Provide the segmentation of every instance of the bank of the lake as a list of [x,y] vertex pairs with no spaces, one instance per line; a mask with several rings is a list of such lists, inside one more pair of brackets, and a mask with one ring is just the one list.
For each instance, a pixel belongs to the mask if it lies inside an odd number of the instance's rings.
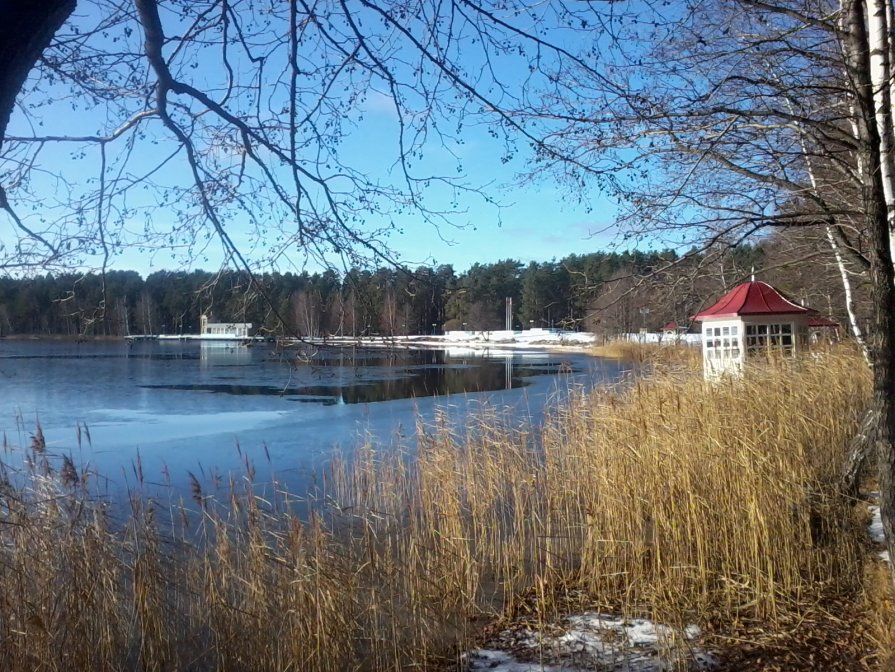
[[0,430],[13,446],[26,447],[39,422],[50,453],[70,456],[74,462],[101,473],[110,492],[120,494],[133,485],[133,466],[139,459],[150,482],[170,482],[178,494],[190,494],[190,472],[199,476],[243,470],[246,460],[254,464],[259,480],[274,479],[297,494],[316,488],[334,453],[349,454],[366,440],[401,450],[412,450],[416,422],[432,423],[437,415],[449,415],[457,423],[495,407],[523,421],[538,421],[548,404],[569,390],[618,381],[628,365],[574,353],[558,354],[536,349],[508,352],[432,349],[397,350],[353,344],[330,348],[298,343],[284,347],[266,342],[248,347],[238,343],[4,341],[0,341]]
[[283,509],[285,493],[260,498],[246,479],[234,479],[229,497],[216,501],[198,482],[185,506],[203,515],[181,515],[179,507],[136,498],[127,525],[112,525],[69,466],[49,473],[46,449],[35,444],[33,481],[4,495],[0,597],[8,616],[0,625],[2,669],[233,669],[274,670],[497,669],[627,669],[654,670],[662,658],[680,669],[707,664],[721,670],[883,670],[891,642],[891,582],[868,543],[865,517],[838,489],[838,471],[870,386],[857,354],[843,352],[804,361],[797,367],[758,369],[745,378],[708,386],[697,369],[653,368],[649,377],[616,389],[571,392],[533,424],[494,411],[455,418],[443,411],[416,427],[414,454],[384,451],[373,441],[333,467],[323,508],[304,521]]

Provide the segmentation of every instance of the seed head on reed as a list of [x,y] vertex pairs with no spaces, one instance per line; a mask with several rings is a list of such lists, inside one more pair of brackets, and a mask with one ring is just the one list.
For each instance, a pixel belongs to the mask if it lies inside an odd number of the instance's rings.
[[46,450],[46,442],[39,419],[35,424],[35,429],[31,437],[31,449],[36,453],[44,453]]
[[68,487],[75,487],[80,481],[78,473],[73,461],[68,454],[62,456],[63,463],[59,475],[63,484]]
[[205,500],[200,482],[193,472],[187,471],[191,494],[193,499],[198,506],[203,506]]

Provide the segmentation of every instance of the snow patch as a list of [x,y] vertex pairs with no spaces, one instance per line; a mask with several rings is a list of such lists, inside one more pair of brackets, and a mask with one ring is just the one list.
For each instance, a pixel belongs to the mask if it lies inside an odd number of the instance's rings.
[[872,539],[877,543],[885,543],[885,537],[881,519],[880,506],[870,506],[869,509],[872,517],[869,527],[869,531]]
[[487,671],[494,672],[573,672],[574,668],[560,667],[538,663],[526,663],[517,661],[509,654],[502,651],[486,649],[482,649],[471,653],[467,658],[469,664],[467,668],[469,672]]
[[[619,616],[595,613],[567,616],[559,634],[547,634],[526,629],[516,632],[507,631],[498,637],[497,648],[481,649],[468,653],[466,659],[468,672],[575,672],[598,669],[614,672],[663,672],[674,669],[681,669],[680,664],[685,659],[690,670],[709,670],[717,667],[719,661],[711,654],[691,646],[684,652],[675,652],[672,645],[677,634],[674,629],[642,618],[624,619]],[[680,634],[688,641],[698,638],[702,633],[696,625],[689,625]]]
[[[885,536],[881,519],[880,506],[872,505],[868,507],[871,514],[871,521],[869,525],[869,533],[874,542],[878,544],[885,544]],[[889,563],[890,559],[888,550],[883,550],[878,553],[878,557],[884,561]]]
[[[467,330],[452,330],[439,335],[411,335],[348,337],[329,337],[324,340],[307,338],[303,342],[337,345],[350,345],[372,347],[403,348],[444,348],[461,346],[468,349],[483,350],[493,350],[496,345],[509,352],[515,349],[583,348],[595,344],[598,340],[594,333],[566,331],[559,329],[534,328],[514,331],[506,330],[477,331]],[[701,345],[702,334],[665,335],[656,333],[618,335],[616,340],[646,343]]]

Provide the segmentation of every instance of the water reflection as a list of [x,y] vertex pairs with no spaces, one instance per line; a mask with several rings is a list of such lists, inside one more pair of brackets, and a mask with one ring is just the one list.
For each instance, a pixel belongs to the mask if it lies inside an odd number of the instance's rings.
[[[27,447],[38,420],[46,437],[48,453],[68,455],[106,477],[109,489],[125,492],[132,479],[136,460],[153,480],[172,483],[173,492],[190,494],[189,472],[202,476],[210,466],[227,473],[240,473],[248,462],[257,465],[259,482],[275,477],[293,493],[309,492],[337,449],[349,457],[354,447],[370,441],[381,447],[413,450],[416,424],[444,416],[459,427],[486,408],[501,408],[530,422],[539,422],[546,404],[567,388],[619,379],[619,364],[570,353],[452,350],[393,351],[365,348],[276,349],[271,343],[249,347],[221,344],[135,342],[132,346],[113,342],[72,343],[39,341],[0,341],[0,429],[14,446]],[[91,440],[83,440],[77,428],[89,428]]]
[[[279,358],[294,368],[299,384],[289,383],[279,385],[266,381],[253,384],[239,377],[239,382],[228,382],[238,377],[218,375],[211,380],[141,384],[141,388],[197,392],[242,396],[278,396],[290,401],[331,405],[372,403],[392,400],[513,389],[525,386],[531,376],[556,373],[563,370],[563,363],[553,360],[516,364],[513,354],[497,359],[484,358],[479,354],[461,354],[438,351],[382,351],[354,349],[347,351],[320,352],[314,359],[290,353],[270,354],[274,359]],[[250,352],[242,346],[215,345],[201,350],[202,368],[206,370],[252,361]]]
[[199,353],[200,365],[203,369],[223,363],[225,364],[236,363],[250,363],[252,358],[251,349],[242,344],[221,342],[200,342]]

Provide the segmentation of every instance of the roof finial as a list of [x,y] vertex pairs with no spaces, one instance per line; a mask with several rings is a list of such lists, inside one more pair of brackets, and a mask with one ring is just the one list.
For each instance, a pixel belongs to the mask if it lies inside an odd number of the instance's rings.
[[751,281],[754,282],[755,282],[755,270],[753,265],[751,268]]

